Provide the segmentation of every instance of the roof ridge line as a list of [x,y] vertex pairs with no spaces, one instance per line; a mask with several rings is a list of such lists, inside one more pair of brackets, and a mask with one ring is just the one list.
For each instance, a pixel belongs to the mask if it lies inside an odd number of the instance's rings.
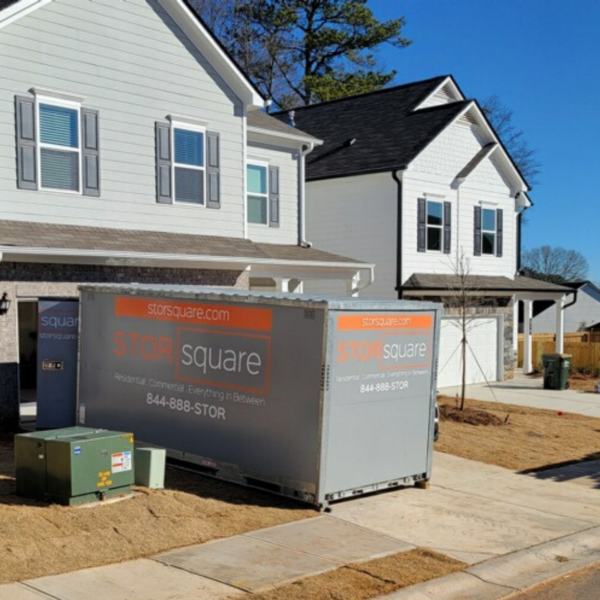
[[404,88],[432,82],[437,80],[441,81],[452,76],[448,74],[433,77],[426,79],[413,82],[409,82],[399,85],[354,95],[316,103],[304,106],[301,106],[269,113],[273,116],[289,113],[291,111],[296,111],[308,109],[341,102],[348,101],[364,97],[398,90]]

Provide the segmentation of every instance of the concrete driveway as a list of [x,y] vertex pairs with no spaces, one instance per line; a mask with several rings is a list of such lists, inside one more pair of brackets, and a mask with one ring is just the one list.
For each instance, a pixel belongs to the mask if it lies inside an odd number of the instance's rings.
[[[575,413],[593,417],[600,418],[600,394],[573,390],[566,390],[560,391],[543,389],[543,377],[535,378],[524,376],[519,370],[513,380],[488,384],[476,384],[467,386],[467,397],[476,400],[508,403],[516,405]],[[460,393],[460,386],[439,388],[439,392],[444,395],[453,396]]]

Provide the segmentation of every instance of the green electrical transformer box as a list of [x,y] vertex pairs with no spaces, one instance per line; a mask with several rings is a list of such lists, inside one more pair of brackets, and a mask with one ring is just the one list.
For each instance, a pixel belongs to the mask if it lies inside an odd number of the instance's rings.
[[20,496],[67,505],[80,504],[109,498],[129,493],[134,482],[134,434],[81,427],[72,427],[63,429],[15,435],[15,448],[16,493]]

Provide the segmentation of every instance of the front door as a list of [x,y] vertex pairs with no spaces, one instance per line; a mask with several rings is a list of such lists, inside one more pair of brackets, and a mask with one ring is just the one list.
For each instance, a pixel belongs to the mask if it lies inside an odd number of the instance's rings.
[[38,305],[37,423],[37,429],[57,428],[73,426],[76,422],[76,402],[79,310],[77,301],[40,301]]

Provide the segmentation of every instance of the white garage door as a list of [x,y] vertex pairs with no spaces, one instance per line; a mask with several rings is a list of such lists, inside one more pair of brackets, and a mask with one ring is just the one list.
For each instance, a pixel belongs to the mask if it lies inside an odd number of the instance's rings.
[[[468,325],[467,336],[466,380],[467,384],[489,381],[497,381],[499,377],[498,358],[499,360],[499,319],[495,317],[479,317],[471,320]],[[443,317],[440,335],[440,347],[438,369],[438,388],[461,385],[461,378],[462,353],[461,348],[462,330],[459,320],[455,317]]]

